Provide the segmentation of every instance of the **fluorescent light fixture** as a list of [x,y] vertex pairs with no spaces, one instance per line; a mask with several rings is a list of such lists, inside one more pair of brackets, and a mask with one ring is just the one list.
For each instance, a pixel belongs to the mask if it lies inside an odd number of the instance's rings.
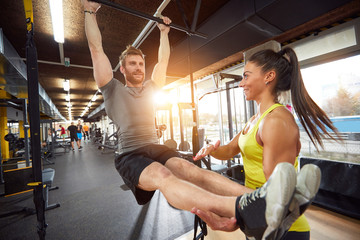
[[85,111],[88,111],[89,109],[89,107],[85,107]]
[[72,107],[72,105],[69,101],[67,104],[68,107]]
[[65,79],[63,83],[64,92],[65,91],[69,91],[70,89],[70,84],[68,79]]
[[91,101],[88,103],[88,107],[91,107],[92,106],[92,102]]
[[91,101],[94,101],[92,102],[96,101],[97,97],[96,93],[92,98]]
[[50,6],[51,15],[52,19],[52,24],[53,28],[54,40],[59,43],[64,43],[64,32],[63,13],[63,1],[61,0],[49,0]]
[[70,101],[70,95],[68,94],[66,94],[65,99],[66,101]]

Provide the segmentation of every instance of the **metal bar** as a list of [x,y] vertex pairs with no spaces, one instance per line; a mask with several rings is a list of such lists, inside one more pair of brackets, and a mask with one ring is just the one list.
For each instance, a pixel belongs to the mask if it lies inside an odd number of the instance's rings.
[[29,126],[28,119],[28,112],[26,99],[23,99],[23,126],[24,136],[25,150],[25,154],[26,166],[29,167],[30,165],[30,145],[28,133]]
[[[64,66],[64,63],[54,62],[42,60],[39,60],[36,62],[40,63],[53,65],[57,65]],[[93,69],[93,67],[91,66],[87,66],[74,64],[70,64],[69,67],[74,67],[88,69]],[[20,58],[21,60],[26,61],[26,58]]]
[[189,27],[189,23],[184,11],[184,10],[180,1],[178,0],[176,0],[176,3],[180,12],[182,16],[183,21],[187,29],[191,28]]
[[[183,146],[184,140],[183,125],[182,111],[182,107],[180,106],[182,106],[179,102],[178,104],[179,113],[180,129],[180,142]],[[180,150],[182,150],[181,148]]]
[[[91,0],[93,1],[116,9],[130,14],[135,16],[149,20],[152,20],[159,23],[163,23],[163,19],[155,17],[151,15],[137,11],[115,3],[105,0]],[[185,32],[189,35],[197,36],[203,38],[207,39],[207,35],[201,33],[195,32],[178,25],[172,23],[168,25],[174,29]]]
[[[133,43],[132,46],[134,46],[136,48],[140,47],[140,46],[142,43],[153,30],[155,27],[155,23],[151,20],[150,20],[136,39]],[[169,4],[170,0],[164,0],[160,5],[157,10],[154,14],[153,16],[157,17],[161,16],[162,12],[166,7]],[[115,73],[119,67],[119,63],[114,70]]]
[[174,140],[173,125],[172,109],[172,106],[170,106],[169,110],[169,114],[170,128],[170,135],[172,140]]
[[231,106],[230,91],[229,82],[227,82],[226,85],[226,96],[227,102],[228,118],[229,135],[229,139],[230,141],[233,137],[233,128],[232,115]]
[[17,100],[19,99],[0,99],[0,103],[4,103],[4,105],[1,104],[0,107],[12,107],[17,109],[21,109],[21,104],[20,106],[21,102],[19,101]]
[[224,73],[220,73],[220,76],[221,80],[227,78],[234,79],[236,81],[240,81],[244,78],[240,75],[237,75]]
[[192,32],[193,31],[195,31],[197,24],[198,16],[201,4],[201,0],[197,0],[196,6],[195,8],[194,15],[191,27]]

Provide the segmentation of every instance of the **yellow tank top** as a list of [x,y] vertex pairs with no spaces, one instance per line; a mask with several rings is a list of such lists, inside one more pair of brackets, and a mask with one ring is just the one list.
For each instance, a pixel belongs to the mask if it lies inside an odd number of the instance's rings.
[[[274,104],[268,109],[263,113],[253,128],[249,130],[246,134],[241,133],[239,137],[238,143],[242,157],[243,161],[245,176],[245,186],[252,189],[256,189],[262,186],[266,181],[266,179],[263,170],[263,147],[256,141],[256,136],[260,123],[265,116],[273,110],[278,107],[285,107],[280,104]],[[310,231],[309,225],[304,215],[303,215],[297,219],[288,231],[296,231],[301,232]],[[298,166],[298,159],[296,158],[294,166],[296,170]],[[248,125],[249,123],[245,124]]]

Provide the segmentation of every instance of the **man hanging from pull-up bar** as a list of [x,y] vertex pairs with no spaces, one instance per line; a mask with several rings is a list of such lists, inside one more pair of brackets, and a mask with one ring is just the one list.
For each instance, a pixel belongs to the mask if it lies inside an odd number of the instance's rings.
[[[170,27],[163,24],[157,24],[160,31],[160,43],[158,53],[158,61],[153,70],[151,80],[144,81],[145,71],[145,65],[144,56],[140,50],[130,46],[120,55],[120,70],[125,78],[125,85],[113,77],[113,73],[110,62],[103,50],[101,34],[96,19],[96,15],[100,7],[98,3],[82,0],[85,16],[85,30],[91,55],[94,71],[94,78],[104,97],[106,113],[116,126],[119,139],[119,154],[115,159],[115,166],[125,183],[132,191],[139,205],[145,204],[151,200],[155,190],[160,190],[170,204],[179,209],[190,211],[194,207],[209,211],[228,219],[221,230],[232,231],[240,227],[246,235],[254,236],[253,231],[262,238],[272,239],[287,213],[287,208],[293,196],[296,183],[296,174],[293,166],[288,163],[281,163],[277,165],[267,183],[255,191],[232,181],[217,173],[202,169],[190,162],[181,158],[177,152],[163,145],[159,146],[155,126],[155,109],[152,97],[155,90],[164,86],[166,78],[166,73],[170,52],[168,35]],[[172,21],[167,17],[163,17],[163,22],[168,25]]]

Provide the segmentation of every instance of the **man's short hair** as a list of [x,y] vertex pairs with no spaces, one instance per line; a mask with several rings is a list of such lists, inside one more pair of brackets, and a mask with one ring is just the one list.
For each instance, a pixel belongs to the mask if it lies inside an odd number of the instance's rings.
[[121,66],[125,66],[125,60],[127,56],[132,55],[137,55],[141,56],[144,60],[145,58],[145,56],[140,49],[138,49],[130,45],[127,46],[127,47],[122,53],[119,58],[119,61]]

